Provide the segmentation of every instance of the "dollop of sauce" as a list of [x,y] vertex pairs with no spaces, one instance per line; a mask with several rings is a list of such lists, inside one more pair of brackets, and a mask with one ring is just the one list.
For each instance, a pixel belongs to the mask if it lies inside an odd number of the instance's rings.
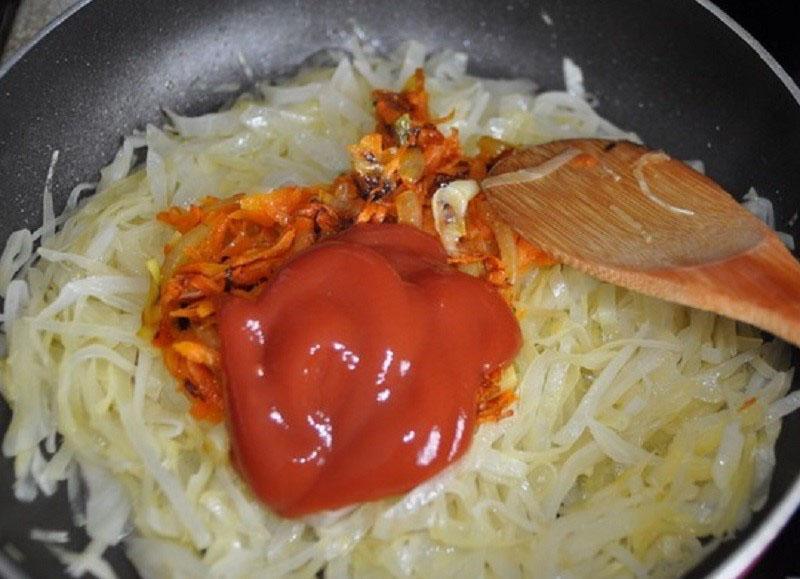
[[509,362],[521,346],[520,330],[512,311],[490,284],[448,267],[446,253],[436,239],[408,225],[357,225],[287,261],[255,299],[230,296],[220,305],[219,326],[222,360],[227,383],[226,399],[234,462],[259,498],[282,516],[292,517],[404,493],[458,459],[470,445],[476,417],[477,393],[486,374]]

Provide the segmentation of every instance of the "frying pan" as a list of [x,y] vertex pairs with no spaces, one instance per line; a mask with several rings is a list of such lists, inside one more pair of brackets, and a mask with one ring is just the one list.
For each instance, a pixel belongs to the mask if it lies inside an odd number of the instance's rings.
[[[599,99],[599,113],[624,127],[636,130],[650,147],[667,149],[676,158],[705,160],[708,173],[728,190],[740,196],[752,185],[774,201],[779,228],[798,236],[798,226],[790,219],[800,203],[800,91],[767,53],[746,33],[708,1],[671,0],[586,2],[582,0],[485,0],[323,1],[198,0],[99,0],[82,2],[43,32],[31,46],[0,70],[0,191],[2,195],[1,240],[20,227],[37,227],[41,221],[41,190],[53,149],[61,151],[53,185],[58,210],[76,182],[96,179],[98,168],[110,161],[123,136],[146,124],[162,122],[162,107],[193,114],[213,110],[231,97],[208,88],[237,82],[248,88],[239,58],[244,57],[259,78],[285,74],[317,51],[341,45],[354,22],[388,49],[411,37],[434,47],[448,47],[470,53],[472,71],[485,76],[531,76],[544,88],[562,88],[561,58],[568,55],[582,66],[589,90]],[[691,576],[743,574],[787,521],[800,499],[800,415],[787,417],[777,448],[777,462],[768,503],[747,528],[701,563]],[[64,489],[51,498],[24,505],[13,500],[11,462],[0,463],[0,549],[9,542],[25,560],[14,565],[30,577],[60,577],[65,572],[41,544],[28,540],[30,528],[67,529],[71,527]],[[119,546],[109,557],[122,578],[137,575]],[[9,409],[1,405],[0,432],[8,426]],[[87,538],[77,530],[69,547],[79,548]],[[0,560],[0,573],[11,568],[11,561]]]

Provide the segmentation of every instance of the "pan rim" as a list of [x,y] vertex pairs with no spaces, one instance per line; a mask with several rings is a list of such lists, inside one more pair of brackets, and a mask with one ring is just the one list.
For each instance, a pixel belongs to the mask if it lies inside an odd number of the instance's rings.
[[67,19],[84,7],[89,4],[93,0],[79,0],[73,5],[65,10],[48,23],[31,38],[20,47],[15,50],[7,60],[0,64],[0,81],[19,62],[45,37]]
[[[800,475],[798,475],[787,491],[778,501],[763,521],[754,528],[740,546],[721,562],[707,577],[711,578],[743,577],[748,573],[786,526],[800,504]],[[711,0],[695,0],[698,4],[708,11],[746,43],[772,71],[783,84],[800,107],[800,88],[783,67],[761,43],[729,15]]]
[[[800,107],[800,88],[783,67],[762,44],[737,22],[711,0],[693,0],[708,11],[733,32],[751,48],[779,79]],[[8,59],[0,65],[0,80],[44,38],[64,21],[94,0],[78,0],[75,4],[56,17],[21,47],[16,50]]]
[[794,80],[783,67],[761,43],[729,15],[715,4],[712,0],[694,0],[701,6],[707,10],[724,24],[751,48],[781,81],[799,106],[800,104],[800,88]]
[[[748,536],[736,550],[723,560],[719,564],[707,577],[716,578],[741,577],[745,575],[776,538],[800,505],[800,476],[799,474],[789,488],[769,512],[765,519],[751,530]],[[711,0],[693,0],[710,13],[748,45],[780,81],[800,107],[800,87],[783,67],[761,43],[729,15]],[[36,47],[40,42],[65,21],[94,0],[79,0],[56,17],[19,48],[4,62],[0,66],[0,81]],[[14,575],[15,567],[7,558],[4,553],[0,552],[0,576],[4,576],[26,578],[27,574]],[[6,567],[3,563],[10,563],[11,567]]]

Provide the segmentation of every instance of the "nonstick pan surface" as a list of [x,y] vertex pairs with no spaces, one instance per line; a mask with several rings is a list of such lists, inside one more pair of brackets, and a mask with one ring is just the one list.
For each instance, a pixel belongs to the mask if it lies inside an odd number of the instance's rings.
[[[588,89],[598,98],[600,113],[620,126],[636,131],[649,146],[666,150],[679,159],[704,159],[708,173],[729,191],[740,197],[752,185],[774,202],[779,229],[798,235],[798,225],[792,219],[800,203],[800,92],[767,54],[711,4],[671,0],[586,2],[581,0],[503,1],[441,0],[371,1],[209,0],[96,0],[79,4],[0,71],[0,240],[21,227],[37,227],[41,222],[41,189],[54,148],[61,152],[53,186],[58,211],[73,185],[95,179],[99,168],[110,161],[123,136],[148,123],[161,123],[163,107],[186,113],[204,113],[222,105],[231,96],[211,91],[208,87],[247,82],[239,58],[243,56],[259,79],[287,73],[317,51],[342,45],[354,22],[388,50],[407,39],[468,52],[475,74],[532,77],[545,89],[562,87],[561,59],[567,55],[582,66]],[[777,463],[768,504],[754,516],[750,526],[707,558],[692,574],[730,576],[743,573],[781,528],[800,500],[800,415],[787,417],[777,448]],[[9,542],[24,559],[12,565],[32,578],[64,576],[61,564],[39,543],[29,540],[30,528],[63,529],[72,528],[64,491],[27,505],[13,500],[11,462],[0,462],[0,550]],[[119,548],[109,557],[122,577],[137,576]],[[8,426],[9,409],[0,403],[0,433]],[[72,548],[85,544],[85,536],[75,531]],[[0,575],[12,569],[11,563],[0,558]]]

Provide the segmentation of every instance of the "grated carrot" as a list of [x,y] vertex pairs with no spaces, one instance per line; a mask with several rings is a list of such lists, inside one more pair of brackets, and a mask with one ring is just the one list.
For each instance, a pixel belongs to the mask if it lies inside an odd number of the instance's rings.
[[[159,274],[153,274],[151,300],[143,315],[142,335],[152,336],[153,343],[161,349],[166,367],[179,381],[192,402],[191,413],[197,418],[214,422],[224,419],[224,376],[219,353],[216,315],[218,298],[223,295],[256,296],[279,267],[294,254],[358,222],[407,222],[435,234],[430,198],[444,184],[457,179],[483,180],[491,166],[513,149],[507,143],[486,136],[479,139],[479,154],[471,158],[463,154],[455,128],[447,136],[435,126],[453,116],[437,119],[430,118],[424,73],[418,68],[400,92],[373,91],[376,123],[375,130],[350,147],[352,170],[337,177],[332,183],[308,187],[285,187],[270,191],[237,195],[225,200],[209,197],[187,208],[171,207],[157,215],[157,219],[177,232],[164,249],[166,260]],[[484,278],[510,300],[510,283],[493,233],[494,213],[482,193],[470,203],[466,217],[467,233],[459,242],[462,253],[450,262],[456,264],[480,263]],[[480,421],[496,421],[508,415],[516,394],[500,388],[498,372],[486,377],[476,402]],[[520,268],[555,264],[550,255],[518,238]]]

